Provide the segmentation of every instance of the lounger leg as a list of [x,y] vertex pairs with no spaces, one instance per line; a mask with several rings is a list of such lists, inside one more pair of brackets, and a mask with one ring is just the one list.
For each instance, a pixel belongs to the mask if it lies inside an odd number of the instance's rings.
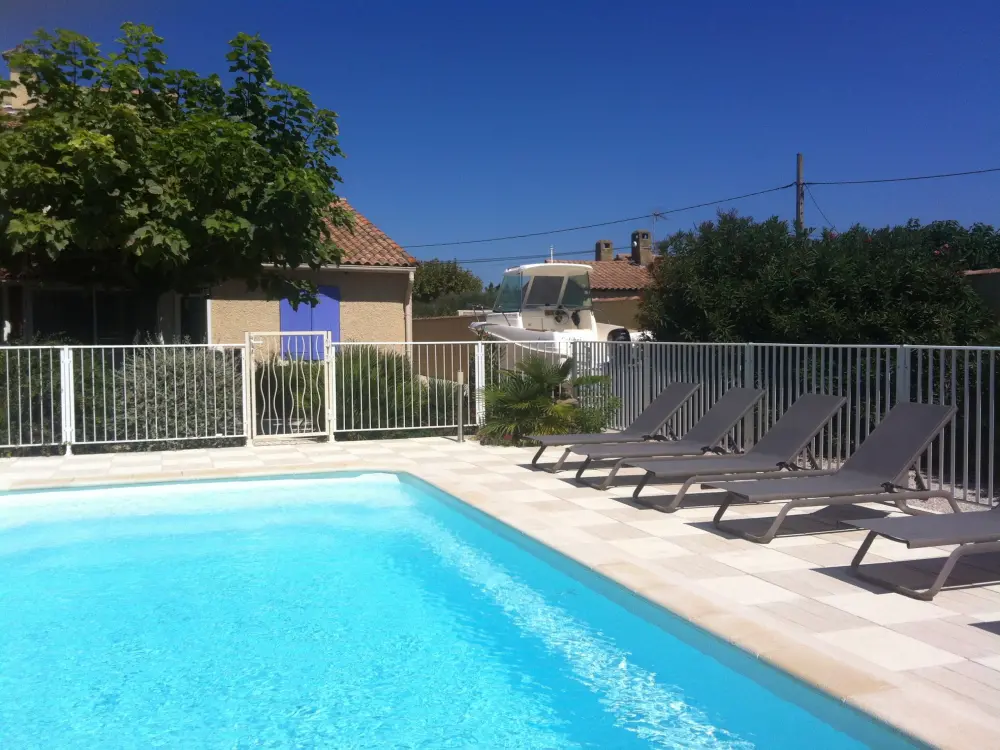
[[561,470],[564,464],[570,455],[572,451],[572,447],[567,447],[564,452],[560,458],[550,469],[551,473],[556,473]]
[[932,600],[941,590],[950,576],[959,560],[966,555],[1000,551],[1000,542],[978,543],[973,543],[962,545],[953,550],[947,559],[930,587],[924,590],[914,589],[861,571],[858,566],[877,534],[876,532],[870,532],[864,543],[852,562],[850,569],[853,574],[860,579],[915,599],[926,601]]
[[531,466],[535,466],[543,453],[546,449],[546,446],[542,445],[536,453],[531,462]]
[[868,552],[874,541],[879,535],[876,531],[870,531],[859,548],[850,565],[851,572],[856,572],[861,562]]
[[693,484],[702,481],[696,477],[691,477],[681,485],[679,490],[668,504],[662,508],[663,511],[672,513],[677,511],[677,510],[683,501],[688,491]]
[[592,457],[587,457],[576,473],[575,478],[578,480],[580,480],[583,473],[587,468],[592,461]]
[[612,483],[617,474],[623,467],[623,462],[619,460],[612,468],[608,475],[598,484],[593,486],[600,490],[606,491]]
[[715,515],[713,518],[713,525],[717,528],[722,528],[721,521],[724,515],[736,497],[731,493],[727,493]]
[[755,543],[766,544],[773,540],[788,514],[793,509],[799,507],[807,507],[815,505],[815,502],[794,500],[783,505],[764,534],[758,535],[736,528],[729,524],[722,524],[721,520],[724,510],[728,508],[732,501],[727,498],[713,520],[715,527]]
[[633,493],[633,498],[638,499],[639,494],[648,482],[653,475],[653,473],[647,471],[644,475],[640,480],[635,489]]

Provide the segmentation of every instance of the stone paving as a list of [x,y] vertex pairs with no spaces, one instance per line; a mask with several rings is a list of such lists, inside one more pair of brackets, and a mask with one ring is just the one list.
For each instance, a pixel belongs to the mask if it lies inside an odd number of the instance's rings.
[[[916,601],[863,584],[845,572],[863,534],[835,528],[837,513],[815,511],[793,518],[788,534],[765,546],[727,537],[712,528],[713,503],[692,495],[689,506],[672,515],[631,503],[632,477],[623,477],[624,485],[607,493],[574,484],[569,470],[558,476],[530,468],[531,450],[487,447],[438,437],[391,441],[277,444],[237,448],[0,460],[0,491],[45,487],[346,469],[409,471],[723,638],[930,743],[944,747],[1000,747],[1000,557],[972,557],[957,570],[959,586],[943,591],[932,603]],[[902,545],[879,539],[868,558],[881,573],[924,584],[948,551],[943,549],[908,550]],[[756,526],[772,510],[765,506],[738,507],[743,523]],[[4,505],[44,502],[44,496],[0,495],[0,520]],[[668,494],[670,487],[650,488],[643,494]]]

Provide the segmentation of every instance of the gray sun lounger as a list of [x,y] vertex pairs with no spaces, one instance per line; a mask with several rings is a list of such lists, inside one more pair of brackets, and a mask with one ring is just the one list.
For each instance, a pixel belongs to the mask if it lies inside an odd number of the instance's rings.
[[641,461],[626,459],[618,465],[639,468],[646,472],[633,493],[633,498],[638,498],[642,489],[653,479],[672,482],[683,481],[682,486],[667,505],[657,507],[668,512],[673,512],[680,506],[691,486],[705,482],[737,478],[775,475],[794,470],[798,476],[808,476],[811,472],[802,469],[794,462],[806,449],[812,439],[834,416],[846,402],[844,397],[816,394],[804,394],[799,397],[770,429],[752,448],[742,455],[712,456],[688,459],[665,459]]
[[[951,493],[943,490],[912,490],[905,486],[910,470],[927,447],[951,420],[956,410],[951,406],[903,402],[894,407],[838,470],[810,472],[813,476],[705,483],[704,488],[724,490],[727,494],[713,520],[716,527],[754,542],[766,543],[772,540],[790,511],[797,508],[855,504],[869,502],[892,502],[903,512],[916,513],[920,511],[907,505],[908,500],[938,497],[947,499],[955,511],[959,510]],[[721,521],[733,501],[757,502],[786,501],[765,533],[757,536]]]
[[[583,473],[594,460],[624,459],[628,458],[696,456],[702,454],[724,452],[717,446],[740,420],[749,413],[764,394],[763,389],[741,388],[731,388],[709,409],[707,413],[678,440],[653,444],[647,443],[636,443],[625,445],[597,445],[575,444],[568,447],[554,469],[558,471],[572,453],[584,456],[585,460],[576,473],[576,479],[580,480]],[[605,490],[621,466],[616,464],[607,478],[596,487]]]
[[[540,447],[530,463],[535,466],[547,447],[583,444],[603,444],[637,442],[667,439],[656,434],[664,425],[693,395],[700,388],[700,384],[678,382],[665,387],[657,396],[635,419],[627,428],[617,433],[568,434],[529,436],[527,439],[540,443]],[[551,471],[557,471],[561,466],[565,456],[555,466]]]
[[[1000,552],[1000,505],[989,511],[900,517],[847,521],[842,523],[870,531],[851,563],[850,570],[859,578],[913,598],[930,601],[944,586],[958,561],[964,556],[983,553]],[[919,548],[958,545],[950,554],[930,587],[922,590],[911,588],[862,571],[858,568],[878,535],[903,543],[909,548]]]

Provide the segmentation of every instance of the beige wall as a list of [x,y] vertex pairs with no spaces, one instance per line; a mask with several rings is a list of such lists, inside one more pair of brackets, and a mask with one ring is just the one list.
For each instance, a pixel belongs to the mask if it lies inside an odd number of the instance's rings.
[[594,297],[593,304],[595,316],[598,322],[605,323],[611,323],[632,329],[637,327],[637,318],[640,302],[639,298],[629,299],[602,299]]
[[[316,272],[293,272],[299,277],[309,274],[318,285],[336,286],[340,289],[341,297],[340,311],[341,341],[407,341],[407,314],[410,288],[408,273],[341,268]],[[211,319],[212,343],[242,343],[248,331],[275,332],[280,330],[280,303],[275,300],[267,300],[260,291],[251,292],[240,282],[229,282],[213,289],[211,304]]]
[[413,320],[413,342],[442,342],[465,341],[477,341],[477,337],[469,327],[471,323],[475,322],[476,318],[471,316],[448,316],[444,317],[438,317],[418,318]]

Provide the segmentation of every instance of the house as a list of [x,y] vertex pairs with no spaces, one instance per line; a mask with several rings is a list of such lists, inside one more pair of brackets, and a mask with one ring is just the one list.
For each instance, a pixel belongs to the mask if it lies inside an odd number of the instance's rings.
[[0,269],[0,314],[4,323],[1,334],[4,342],[62,337],[86,344],[127,344],[141,341],[151,332],[164,341],[189,340],[196,343],[223,344],[243,343],[246,332],[330,331],[334,341],[408,342],[412,340],[412,295],[415,260],[390,238],[348,205],[355,215],[354,230],[334,227],[333,238],[345,253],[340,265],[315,271],[307,268],[285,272],[291,277],[309,277],[320,289],[317,306],[300,305],[296,311],[287,301],[268,299],[259,291],[250,291],[242,281],[226,282],[200,295],[163,294],[156,300],[140,293],[47,283],[42,279],[14,278]]
[[599,240],[595,246],[594,260],[559,260],[563,262],[587,264],[591,269],[590,278],[594,311],[598,322],[615,324],[631,328],[638,327],[637,318],[642,292],[653,282],[648,268],[654,259],[651,235],[648,230],[636,230],[631,233],[631,253],[615,255],[612,240]]

